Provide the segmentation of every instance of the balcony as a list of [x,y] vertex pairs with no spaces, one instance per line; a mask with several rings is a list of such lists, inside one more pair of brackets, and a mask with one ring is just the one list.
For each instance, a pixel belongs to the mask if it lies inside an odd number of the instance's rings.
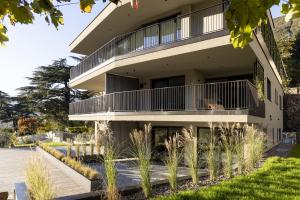
[[154,49],[158,47],[172,47],[176,42],[176,45],[182,45],[193,42],[193,39],[206,40],[228,34],[225,23],[224,16],[224,12],[228,3],[226,0],[224,3],[218,4],[195,12],[186,14],[164,21],[144,27],[133,32],[122,35],[114,38],[85,59],[76,66],[71,69],[70,74],[70,78],[73,79],[90,70],[102,64],[111,60],[121,58],[125,55],[134,55],[137,53],[144,53],[145,50]]
[[236,114],[243,114],[261,117],[265,117],[265,111],[264,102],[259,100],[256,88],[252,83],[247,80],[243,80],[237,81],[212,83],[208,83],[196,85],[189,85],[174,87],[128,91],[107,94],[105,95],[81,101],[70,103],[69,110],[70,115],[91,114],[113,112],[132,112],[136,113],[159,112],[182,112],[180,113],[196,112],[208,114],[213,114],[217,112],[221,114],[227,113]]

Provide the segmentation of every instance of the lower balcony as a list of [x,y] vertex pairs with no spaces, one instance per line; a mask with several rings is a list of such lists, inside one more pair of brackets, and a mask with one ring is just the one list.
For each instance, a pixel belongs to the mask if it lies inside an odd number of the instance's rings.
[[129,91],[119,92],[107,94],[89,99],[71,103],[69,107],[69,115],[81,115],[101,113],[105,113],[106,115],[118,113],[121,115],[125,113],[130,115],[130,113],[143,115],[152,114],[180,114],[184,115],[191,114],[211,114],[226,115],[230,114],[237,115],[250,115],[260,117],[265,117],[265,106],[263,101],[259,100],[256,88],[249,80],[242,80],[240,81],[232,81],[226,82],[208,83],[196,85],[189,85],[173,87],[150,89]]

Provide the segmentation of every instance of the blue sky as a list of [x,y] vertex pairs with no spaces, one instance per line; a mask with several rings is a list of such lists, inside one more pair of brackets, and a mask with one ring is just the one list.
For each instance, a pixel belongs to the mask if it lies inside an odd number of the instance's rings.
[[[60,27],[58,31],[53,27],[47,25],[41,17],[37,16],[34,25],[18,25],[14,27],[8,26],[9,30],[8,34],[10,39],[5,48],[0,47],[0,57],[1,61],[0,66],[1,71],[0,74],[0,90],[8,93],[11,95],[16,95],[17,93],[15,89],[29,84],[25,77],[31,76],[32,72],[36,67],[50,64],[53,60],[67,57],[71,55],[68,45],[90,22],[103,8],[106,5],[100,2],[95,5],[92,14],[81,13],[78,5],[73,5],[61,7],[64,14],[65,25]],[[280,14],[280,10],[277,6],[272,9],[273,17],[278,17]]]

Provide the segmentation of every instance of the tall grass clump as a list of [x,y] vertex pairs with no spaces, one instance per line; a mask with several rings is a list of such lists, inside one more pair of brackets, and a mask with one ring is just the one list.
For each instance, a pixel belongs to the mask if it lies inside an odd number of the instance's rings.
[[86,156],[87,154],[87,148],[86,144],[83,144],[82,147],[83,152],[83,156]]
[[108,122],[102,122],[98,124],[98,130],[99,136],[103,146],[104,146],[103,161],[104,166],[105,170],[106,180],[106,189],[107,199],[110,200],[115,200],[119,199],[119,195],[117,185],[117,171],[115,161],[118,157],[117,148],[115,144],[111,129],[110,130]]
[[69,158],[71,158],[72,154],[71,156],[72,152],[72,146],[73,145],[69,144],[65,147],[67,148],[66,151],[67,151],[67,155],[65,155]]
[[151,143],[150,139],[151,135],[151,124],[144,126],[144,131],[139,131],[135,129],[131,134],[130,132],[130,137],[133,144],[133,152],[134,156],[138,158],[139,170],[140,170],[141,178],[141,183],[144,194],[147,199],[151,196],[151,189],[150,174],[150,170],[151,164],[150,166],[151,154]]
[[202,144],[202,146],[201,147],[204,152],[205,158],[207,165],[209,176],[210,181],[215,181],[218,175],[219,166],[219,162],[217,158],[218,157],[220,153],[220,149],[218,143],[218,139],[214,131],[215,130],[214,125],[213,127],[211,123],[210,126],[210,128],[211,132],[207,139],[206,137],[207,143]]
[[179,152],[180,141],[180,137],[178,133],[176,133],[176,135],[165,140],[165,146],[167,150],[167,154],[165,162],[167,166],[168,172],[168,180],[172,190],[175,191],[177,190],[177,179],[178,167],[180,160],[181,156],[181,152]]
[[43,161],[39,157],[35,156],[33,156],[27,165],[25,173],[26,183],[28,187],[30,196],[35,200],[50,200],[54,199],[55,194],[53,185],[50,180],[49,177],[48,171]]
[[185,144],[185,148],[186,152],[185,155],[189,169],[193,184],[197,184],[199,179],[198,174],[198,155],[197,142],[197,138],[195,137],[193,137],[193,130],[191,126],[189,129],[185,129],[185,127],[182,131],[184,136]]
[[100,143],[97,143],[96,146],[96,151],[97,155],[100,155],[101,151],[101,147]]
[[239,174],[243,174],[245,171],[245,140],[244,133],[241,131],[236,134],[234,138],[235,140],[235,151],[236,155],[237,169],[237,173]]
[[117,200],[119,197],[117,185],[117,172],[114,159],[117,159],[116,150],[115,145],[110,141],[108,142],[106,142],[104,149],[105,149],[104,152],[103,156],[104,162],[105,171],[107,184],[106,192],[108,200]]
[[80,144],[76,144],[75,146],[76,158],[79,159],[80,155],[80,149],[81,145]]
[[94,146],[95,146],[93,142],[91,140],[90,145],[90,155],[92,155],[93,157],[94,153]]
[[262,158],[264,150],[264,133],[255,128],[253,124],[252,126],[246,126],[245,131],[246,135],[245,142],[245,159],[246,167],[248,171],[252,171],[256,166],[257,164]]
[[225,152],[225,159],[223,168],[224,170],[224,174],[226,178],[231,178],[233,175],[233,163],[234,145],[234,136],[235,126],[234,124],[231,128],[228,123],[226,126],[219,126],[221,142],[223,148]]

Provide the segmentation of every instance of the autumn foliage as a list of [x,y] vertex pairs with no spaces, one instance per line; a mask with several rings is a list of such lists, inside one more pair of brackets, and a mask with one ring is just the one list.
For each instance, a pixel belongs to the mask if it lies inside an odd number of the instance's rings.
[[36,133],[37,129],[39,125],[38,121],[37,119],[33,117],[29,117],[25,118],[26,117],[21,117],[20,119],[19,117],[18,124],[18,130],[20,134],[21,135],[32,134]]

